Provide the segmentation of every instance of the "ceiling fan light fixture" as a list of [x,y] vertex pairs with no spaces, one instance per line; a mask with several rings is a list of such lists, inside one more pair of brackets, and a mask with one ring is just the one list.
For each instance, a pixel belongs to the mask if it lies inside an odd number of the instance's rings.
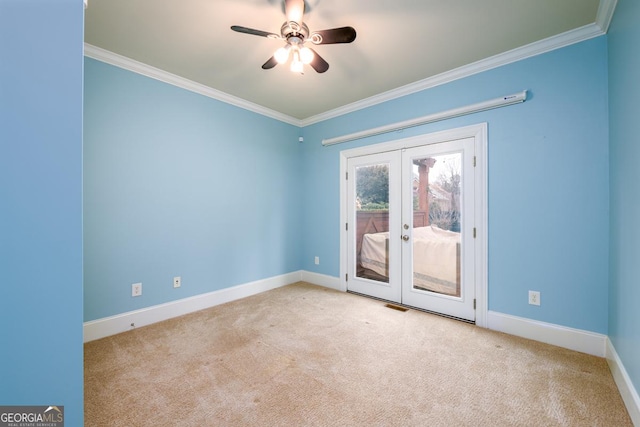
[[310,33],[308,26],[302,20],[304,13],[306,0],[276,0],[280,2],[284,1],[286,21],[282,24],[280,34],[255,29],[236,25],[231,26],[231,30],[240,33],[280,40],[286,43],[284,47],[277,49],[271,57],[262,65],[262,69],[269,70],[273,68],[278,64],[286,64],[291,59],[290,68],[292,72],[303,73],[304,65],[309,65],[318,73],[325,73],[329,68],[329,64],[316,51],[303,45],[307,42],[317,45],[351,43],[356,39],[356,30],[352,27],[348,26],[317,31]]
[[290,47],[291,46],[287,44],[287,45],[276,50],[275,54],[274,52],[274,57],[279,64],[283,64],[286,63],[289,57]]
[[291,66],[290,68],[292,72],[302,74],[304,69],[303,63],[299,61],[292,61]]
[[306,47],[302,47],[300,50],[300,61],[304,64],[309,64],[313,61],[314,57],[314,53],[311,49]]
[[291,71],[297,73],[303,73],[304,65],[302,61],[300,59],[300,54],[298,50],[294,50],[293,55],[293,57],[290,68]]

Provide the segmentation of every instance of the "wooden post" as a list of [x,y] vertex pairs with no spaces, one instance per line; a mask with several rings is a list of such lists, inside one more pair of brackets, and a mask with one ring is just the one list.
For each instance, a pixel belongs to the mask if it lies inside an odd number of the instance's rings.
[[429,171],[434,165],[437,159],[431,158],[427,158],[421,159],[414,160],[414,164],[418,165],[419,178],[418,195],[418,210],[427,212],[426,225],[429,225],[428,213],[429,211],[429,197],[428,193],[429,187]]

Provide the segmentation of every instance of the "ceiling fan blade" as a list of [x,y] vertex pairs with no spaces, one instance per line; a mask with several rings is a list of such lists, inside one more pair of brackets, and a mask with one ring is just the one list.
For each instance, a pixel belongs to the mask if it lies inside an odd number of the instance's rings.
[[285,0],[285,12],[287,19],[290,23],[292,21],[302,25],[302,20],[304,13],[304,0]]
[[318,73],[322,73],[326,72],[329,68],[329,65],[315,50],[311,49],[309,49],[313,51],[314,57],[311,63],[310,64],[313,69]]
[[231,26],[231,29],[236,32],[264,37],[280,39],[281,37],[282,36],[276,34],[260,30],[239,26],[233,25],[235,26]]
[[347,26],[348,27],[343,27],[313,32],[309,38],[311,42],[317,45],[324,44],[352,43],[356,38],[356,31],[353,27]]
[[266,70],[269,69],[274,68],[278,63],[274,56],[273,55],[270,59],[265,62],[262,66],[262,68]]

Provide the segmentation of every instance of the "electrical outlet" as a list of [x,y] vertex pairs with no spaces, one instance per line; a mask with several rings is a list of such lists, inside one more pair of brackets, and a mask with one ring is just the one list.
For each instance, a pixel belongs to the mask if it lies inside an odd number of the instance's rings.
[[142,283],[135,283],[133,284],[132,285],[132,297],[142,296]]
[[319,265],[320,261],[319,262],[319,257],[317,256],[315,256],[315,261],[314,259],[315,265]]
[[529,294],[529,304],[533,305],[540,306],[540,292],[538,291],[531,291],[530,289]]
[[178,276],[173,278],[173,286],[174,288],[178,288],[181,287],[181,277]]

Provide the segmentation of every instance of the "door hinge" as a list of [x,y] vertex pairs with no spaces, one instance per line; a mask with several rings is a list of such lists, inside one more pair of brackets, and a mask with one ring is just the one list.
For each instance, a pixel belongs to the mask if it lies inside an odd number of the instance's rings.
[[476,238],[477,232],[475,226],[473,229],[473,238]]
[[473,159],[473,166],[476,167],[476,156],[474,156]]
[[348,223],[345,223],[345,230],[348,231]]
[[345,274],[345,281],[348,281],[348,274]]
[[476,299],[474,299],[473,302],[473,308],[475,311],[476,307]]
[[345,172],[345,179],[348,180],[348,172]]

